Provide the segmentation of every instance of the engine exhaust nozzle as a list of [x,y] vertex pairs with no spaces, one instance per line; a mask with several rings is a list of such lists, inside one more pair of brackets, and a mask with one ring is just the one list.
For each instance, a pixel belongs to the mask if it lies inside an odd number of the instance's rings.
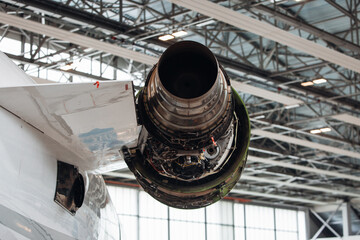
[[210,144],[211,138],[216,140],[227,130],[231,122],[232,100],[230,82],[225,76],[217,60],[211,51],[206,47],[199,43],[188,41],[184,41],[176,43],[168,48],[161,57],[158,63],[153,69],[148,78],[142,95],[140,100],[144,107],[145,114],[149,121],[143,122],[149,131],[161,140],[178,149],[198,149]]

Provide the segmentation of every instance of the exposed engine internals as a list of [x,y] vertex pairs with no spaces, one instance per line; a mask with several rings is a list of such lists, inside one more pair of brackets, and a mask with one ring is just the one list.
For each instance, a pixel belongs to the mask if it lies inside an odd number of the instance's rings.
[[229,79],[215,57],[209,49],[196,42],[184,41],[175,44],[168,48],[149,74],[144,87],[138,98],[138,110],[143,127],[137,148],[124,149],[125,160],[144,190],[158,200],[170,206],[181,208],[194,208],[206,206],[217,201],[226,195],[236,183],[245,164],[250,132],[250,127],[247,112],[241,99],[231,87]]

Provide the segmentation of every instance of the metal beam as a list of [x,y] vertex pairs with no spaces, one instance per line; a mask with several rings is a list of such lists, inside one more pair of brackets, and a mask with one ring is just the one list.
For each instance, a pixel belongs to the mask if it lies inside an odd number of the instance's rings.
[[[24,4],[51,12],[57,14],[71,18],[75,19],[84,23],[91,24],[96,21],[96,26],[119,33],[124,33],[129,30],[129,26],[118,21],[113,20],[105,17],[101,15],[92,14],[88,12],[84,11],[78,11],[80,10],[69,6],[55,1],[41,0],[13,0],[15,1]],[[145,33],[144,31],[134,30],[128,35],[134,36]]]
[[195,1],[191,0],[169,0],[169,1],[178,5],[184,7],[226,23],[233,26],[237,27],[274,41],[301,51],[313,56],[338,65],[354,71],[360,73],[360,61],[354,58],[341,53],[295,35],[269,24],[250,17],[215,3],[205,0],[199,0]]
[[[132,59],[139,62],[151,65],[157,63],[158,58],[147,55],[120,47],[112,44],[99,41],[95,39],[53,27],[6,14],[4,13],[0,13],[0,22],[1,22],[30,31],[35,32],[66,41],[77,44],[81,46],[110,53],[117,56]],[[242,83],[233,81],[234,87],[237,91],[248,93],[288,105],[302,104],[303,102],[300,100],[282,95],[266,90],[258,88]]]
[[246,93],[262,98],[281,103],[287,106],[298,105],[300,105],[304,103],[303,101],[295,98],[286,96],[278,93],[267,90],[252,86],[248,84],[232,80],[231,84],[237,91]]
[[[74,70],[64,70],[56,68],[53,68],[52,70],[61,72],[74,76],[76,76],[88,78],[94,80],[105,81],[109,81],[114,79],[110,79],[94,75],[83,72],[78,71]],[[41,67],[48,68],[53,66],[53,64],[50,64],[35,60],[22,57],[23,56],[17,56],[12,54],[6,53],[5,53],[9,58],[13,60],[18,61],[25,64],[35,65],[39,67]]]
[[155,57],[131,50],[112,44],[108,43],[89,37],[74,33],[36,22],[27,20],[1,12],[0,13],[0,22],[12,26],[32,32],[43,34],[47,36],[73,43],[86,48],[90,48],[113,54],[113,55],[125,58],[131,59],[138,62],[143,63],[150,65],[154,65],[158,59]]
[[342,218],[343,232],[343,236],[346,237],[350,236],[352,233],[351,213],[350,203],[346,202],[348,203],[344,203],[342,210]]
[[234,193],[243,195],[247,195],[261,197],[273,199],[289,201],[293,202],[297,202],[309,204],[314,205],[323,205],[334,204],[334,202],[329,202],[319,201],[303,198],[296,197],[292,197],[281,195],[264,193],[260,192],[256,192],[252,191],[242,190],[234,188],[235,189],[232,189],[230,193]]
[[303,184],[299,184],[288,182],[275,180],[268,178],[262,178],[253,176],[245,175],[243,174],[240,179],[240,181],[245,180],[260,182],[265,183],[278,185],[291,187],[292,188],[304,189],[312,191],[323,192],[332,194],[337,195],[341,195],[355,197],[360,197],[360,193],[348,192],[333,189],[329,188],[318,187],[305,185]]
[[[34,1],[30,0],[26,0],[27,5],[52,12],[58,8],[62,9],[61,14],[66,17],[81,21],[84,20],[83,17],[91,18],[91,24],[97,26],[101,26],[106,29],[116,32],[125,31],[123,34],[133,36],[128,32],[133,30],[132,26],[122,24],[121,29],[114,26],[119,22],[114,23],[110,21],[103,21],[103,19],[99,22],[95,21],[99,16],[94,14],[53,1],[47,0],[49,1],[38,0]],[[271,77],[272,73],[267,71],[262,70],[219,55],[215,55],[221,64],[230,68],[263,78],[276,83],[281,84],[292,82],[292,80],[281,76]],[[303,93],[309,94],[313,94],[324,99],[324,101],[329,98],[339,97],[334,93],[321,88],[303,87],[297,83],[288,84],[289,87],[299,90]],[[360,109],[360,102],[350,98],[342,98],[335,101],[343,106],[348,106],[356,109]],[[150,43],[166,48],[174,42],[170,41],[165,42],[154,38],[150,38],[143,41]],[[33,32],[41,34],[39,30]],[[40,4],[45,1],[46,5]]]
[[314,235],[311,239],[312,240],[316,240],[317,238],[321,233],[326,226],[335,236],[336,236],[340,239],[341,239],[340,235],[329,225],[329,223],[339,209],[341,207],[342,203],[340,203],[335,211],[328,217],[326,221],[323,220],[316,212],[311,209],[310,210],[323,224]]
[[291,68],[285,71],[277,72],[271,74],[270,77],[274,77],[279,76],[286,75],[291,73],[305,71],[310,70],[316,68],[325,67],[323,66],[330,64],[327,62],[320,62],[322,63],[318,63],[311,65],[307,65],[302,67],[296,68]]
[[359,21],[359,19],[358,19],[354,16],[348,11],[340,5],[333,0],[326,0],[327,4],[328,3],[341,12],[345,15],[346,15],[350,18],[351,18],[356,21]]
[[250,131],[252,134],[273,139],[280,141],[294,144],[306,147],[313,149],[317,149],[323,151],[333,153],[339,155],[348,156],[348,157],[360,159],[360,153],[355,152],[342,149],[313,142],[293,137],[286,136],[281,134],[270,132],[259,129],[254,129]]
[[[342,240],[359,240],[360,238],[360,236],[358,235],[354,236],[352,236],[344,237],[340,238]],[[338,240],[340,239],[337,237],[332,237],[328,238],[317,238],[317,240]]]
[[346,113],[342,113],[344,114],[332,115],[331,117],[337,120],[351,124],[355,125],[360,126],[360,118],[355,117],[350,115]]
[[277,161],[269,159],[262,158],[250,155],[248,157],[249,162],[257,162],[265,164],[268,164],[276,166],[298,170],[317,174],[322,175],[324,175],[336,177],[342,179],[347,179],[355,181],[360,182],[360,177],[352,175],[337,172],[314,168],[309,167],[291,163],[281,161]]
[[293,26],[312,34],[328,42],[330,42],[340,47],[343,47],[351,50],[355,52],[360,53],[360,46],[357,45],[351,42],[329,33],[313,26],[305,22],[300,20],[293,17],[288,16],[280,12],[274,10],[266,6],[262,5],[255,5],[253,8],[263,13],[265,13],[285,23]]
[[[340,104],[342,106],[347,106],[356,109],[360,109],[360,102],[351,98],[347,97],[337,99],[338,95],[323,88],[311,87],[304,87],[298,82],[294,83],[293,80],[282,76],[271,77],[272,73],[268,71],[263,70],[229,59],[219,55],[215,55],[221,64],[225,66],[233,69],[239,71],[268,80],[269,81],[274,82],[280,84],[285,84],[294,90],[297,90],[303,94],[316,96],[320,98],[319,100],[331,103],[331,101],[333,105],[335,102]],[[333,98],[337,100],[327,100]]]

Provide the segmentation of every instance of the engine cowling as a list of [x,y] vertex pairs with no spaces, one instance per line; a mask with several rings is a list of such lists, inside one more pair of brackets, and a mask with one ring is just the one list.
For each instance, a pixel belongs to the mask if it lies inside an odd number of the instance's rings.
[[137,99],[139,114],[143,127],[137,148],[123,149],[125,160],[129,167],[144,190],[156,199],[165,204],[172,207],[187,209],[203,207],[211,204],[226,196],[238,180],[245,165],[250,137],[250,126],[248,114],[244,104],[238,94],[231,88],[230,80],[216,58],[208,48],[198,43],[190,41],[177,42],[168,48],[149,74],[144,87]]

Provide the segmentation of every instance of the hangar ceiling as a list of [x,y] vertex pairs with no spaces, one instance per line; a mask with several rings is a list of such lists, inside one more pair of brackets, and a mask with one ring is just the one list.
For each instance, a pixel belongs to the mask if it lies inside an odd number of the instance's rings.
[[[231,196],[266,202],[304,206],[323,205],[360,198],[360,92],[359,61],[360,47],[359,20],[360,2],[354,0],[298,1],[245,1],[219,0],[215,1],[161,0],[48,0],[0,0],[1,40],[5,37],[21,40],[21,55],[7,54],[27,71],[50,69],[61,72],[70,83],[75,75],[96,80],[112,80],[103,76],[103,69],[96,73],[76,69],[64,70],[63,66],[77,59],[91,59],[132,75],[137,89],[141,87],[148,72],[166,47],[179,40],[193,40],[204,44],[213,51],[232,79],[233,86],[239,91],[248,109],[253,129],[247,166]],[[107,175],[107,179],[122,182],[134,181],[126,168]],[[160,36],[173,33],[186,30],[187,35],[166,41],[159,40]],[[52,49],[50,54],[41,53],[44,47]],[[255,25],[242,27],[245,20]],[[67,53],[68,58],[54,56]],[[304,86],[305,81],[312,86]]]

